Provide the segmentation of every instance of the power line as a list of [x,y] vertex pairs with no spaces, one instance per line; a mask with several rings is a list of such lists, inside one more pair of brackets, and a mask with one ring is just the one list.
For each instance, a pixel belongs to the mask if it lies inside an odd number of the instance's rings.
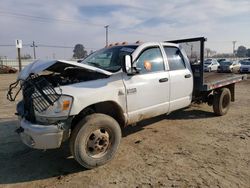
[[[35,44],[35,47],[39,47],[50,48],[64,48],[72,49],[75,47],[73,46],[69,46],[55,45],[39,44]],[[0,44],[0,47],[15,47],[15,45],[11,44]],[[34,44],[33,43],[31,44],[23,44],[23,46],[28,47],[33,47]],[[83,47],[86,49],[91,49],[89,50],[94,49],[94,50],[97,48],[87,47]]]
[[49,45],[39,44],[39,47],[43,47],[54,48],[75,48],[72,46],[65,46],[53,45]]
[[[68,24],[84,24],[99,27],[108,26],[104,24],[99,24],[93,23],[88,20],[84,19],[80,20],[70,20],[58,18],[44,17],[30,15],[21,13],[17,13],[8,11],[2,11],[0,8],[0,14],[4,15],[8,15],[13,16],[16,18],[23,19],[27,19],[31,21],[45,22],[49,23],[53,21],[55,21]],[[162,35],[155,34],[151,34],[136,30],[128,29],[126,29],[131,31],[129,32],[134,34],[141,35],[142,35],[154,37],[162,37]],[[113,30],[124,32],[124,29],[121,29],[112,27]]]
[[[0,44],[0,47],[15,47],[17,45],[11,44]],[[30,46],[30,44],[22,44],[22,46]]]
[[10,15],[18,18],[31,19],[35,19],[33,20],[38,21],[49,22],[54,21],[66,23],[84,24],[95,26],[102,27],[103,27],[103,25],[89,22],[88,20],[83,20],[85,19],[79,20],[70,20],[58,18],[43,17],[30,15],[21,13],[17,13],[6,11],[4,11],[0,10],[0,14],[6,15]]
[[[73,47],[75,46],[66,46],[54,45],[50,45],[38,44],[38,47],[43,47],[47,48],[45,47],[52,48],[63,48],[68,49],[66,48],[71,49],[75,48]],[[88,49],[95,49],[97,48],[85,47],[83,48]]]
[[0,46],[1,47],[12,47],[16,45],[10,45],[6,44],[8,45],[3,44],[1,45]]

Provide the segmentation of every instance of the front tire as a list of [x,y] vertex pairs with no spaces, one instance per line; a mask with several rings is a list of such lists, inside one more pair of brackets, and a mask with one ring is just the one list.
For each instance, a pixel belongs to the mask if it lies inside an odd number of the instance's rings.
[[116,120],[109,116],[104,114],[100,114],[96,113],[97,114],[92,114],[85,117],[77,124],[72,133],[70,140],[70,149],[73,156],[78,163],[87,169],[91,169],[105,164],[113,158],[117,150],[120,143],[121,135],[121,130],[119,125]]
[[222,88],[222,89],[218,91],[219,92],[214,95],[213,107],[214,113],[219,116],[225,115],[228,111],[230,107],[231,99],[231,93],[229,89],[227,88]]

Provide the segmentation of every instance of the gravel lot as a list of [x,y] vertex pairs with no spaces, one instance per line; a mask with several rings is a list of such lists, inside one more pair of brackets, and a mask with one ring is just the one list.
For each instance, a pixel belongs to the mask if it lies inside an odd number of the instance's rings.
[[32,187],[241,187],[250,187],[250,80],[237,84],[236,91],[236,100],[232,105],[228,114],[222,117],[216,117],[212,112],[212,108],[205,105],[194,105],[190,108],[174,112],[167,116],[162,116],[139,123],[137,127],[129,127],[123,130],[123,138],[118,153],[112,162],[99,168],[91,170],[85,170],[79,166],[70,155],[67,143],[60,149],[44,151],[36,150],[31,149],[22,144],[18,136],[14,131],[17,127],[17,119],[14,114],[15,110],[15,102],[10,102],[6,100],[6,92],[9,84],[15,80],[16,74],[12,75],[0,75],[0,176],[0,187],[23,187],[27,188]]

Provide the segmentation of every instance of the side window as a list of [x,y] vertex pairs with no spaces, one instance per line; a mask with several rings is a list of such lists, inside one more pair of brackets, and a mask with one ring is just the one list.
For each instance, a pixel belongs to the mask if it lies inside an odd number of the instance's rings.
[[183,59],[183,57],[179,49],[175,47],[164,47],[165,52],[167,56],[168,61],[170,70],[179,70],[187,68],[185,67],[185,63]]
[[145,49],[147,50],[143,51],[139,57],[136,62],[136,66],[141,69],[140,73],[147,73],[152,72],[163,71],[164,69],[164,64],[162,55],[160,50],[159,47],[152,47],[154,48]]

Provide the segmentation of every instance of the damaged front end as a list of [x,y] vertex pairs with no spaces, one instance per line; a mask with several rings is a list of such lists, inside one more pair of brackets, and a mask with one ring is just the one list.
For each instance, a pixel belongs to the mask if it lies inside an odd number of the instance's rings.
[[[30,147],[40,149],[49,149],[56,148],[60,147],[61,143],[69,136],[69,130],[72,118],[69,117],[70,110],[73,101],[73,97],[69,96],[64,96],[61,92],[60,87],[54,88],[52,84],[46,80],[43,76],[31,74],[26,80],[20,81],[20,90],[22,90],[23,98],[17,105],[17,114],[19,119],[19,123],[20,127],[15,131],[20,135],[21,139],[24,143]],[[11,86],[7,96],[10,100],[14,100],[16,96],[14,98],[12,95],[12,91],[17,84]]]
[[[55,102],[60,98],[62,94],[56,92],[52,84],[47,81],[44,77],[37,75],[30,75],[26,80],[21,83],[21,87],[23,95],[23,99],[17,106],[17,115],[22,117],[31,122],[35,122],[37,121],[35,115],[35,114],[42,113],[47,110],[50,106],[54,106]],[[11,97],[12,92],[11,87],[8,93],[8,99],[9,97],[12,101],[13,99],[12,95]]]
[[[71,122],[74,116],[70,114],[74,99],[73,96],[66,95],[62,93],[61,86],[87,81],[109,77],[110,75],[102,70],[98,70],[94,67],[86,66],[78,63],[61,61],[51,61],[47,62],[35,62],[27,66],[20,73],[16,82],[10,85],[7,97],[10,101],[14,101],[21,89],[23,96],[23,100],[20,101],[17,106],[17,113],[20,123],[20,127],[17,131],[21,137],[22,141],[27,145],[33,148],[42,149],[56,148],[60,146],[63,140],[65,140],[69,137]],[[14,94],[14,89],[20,86],[19,90]]]

